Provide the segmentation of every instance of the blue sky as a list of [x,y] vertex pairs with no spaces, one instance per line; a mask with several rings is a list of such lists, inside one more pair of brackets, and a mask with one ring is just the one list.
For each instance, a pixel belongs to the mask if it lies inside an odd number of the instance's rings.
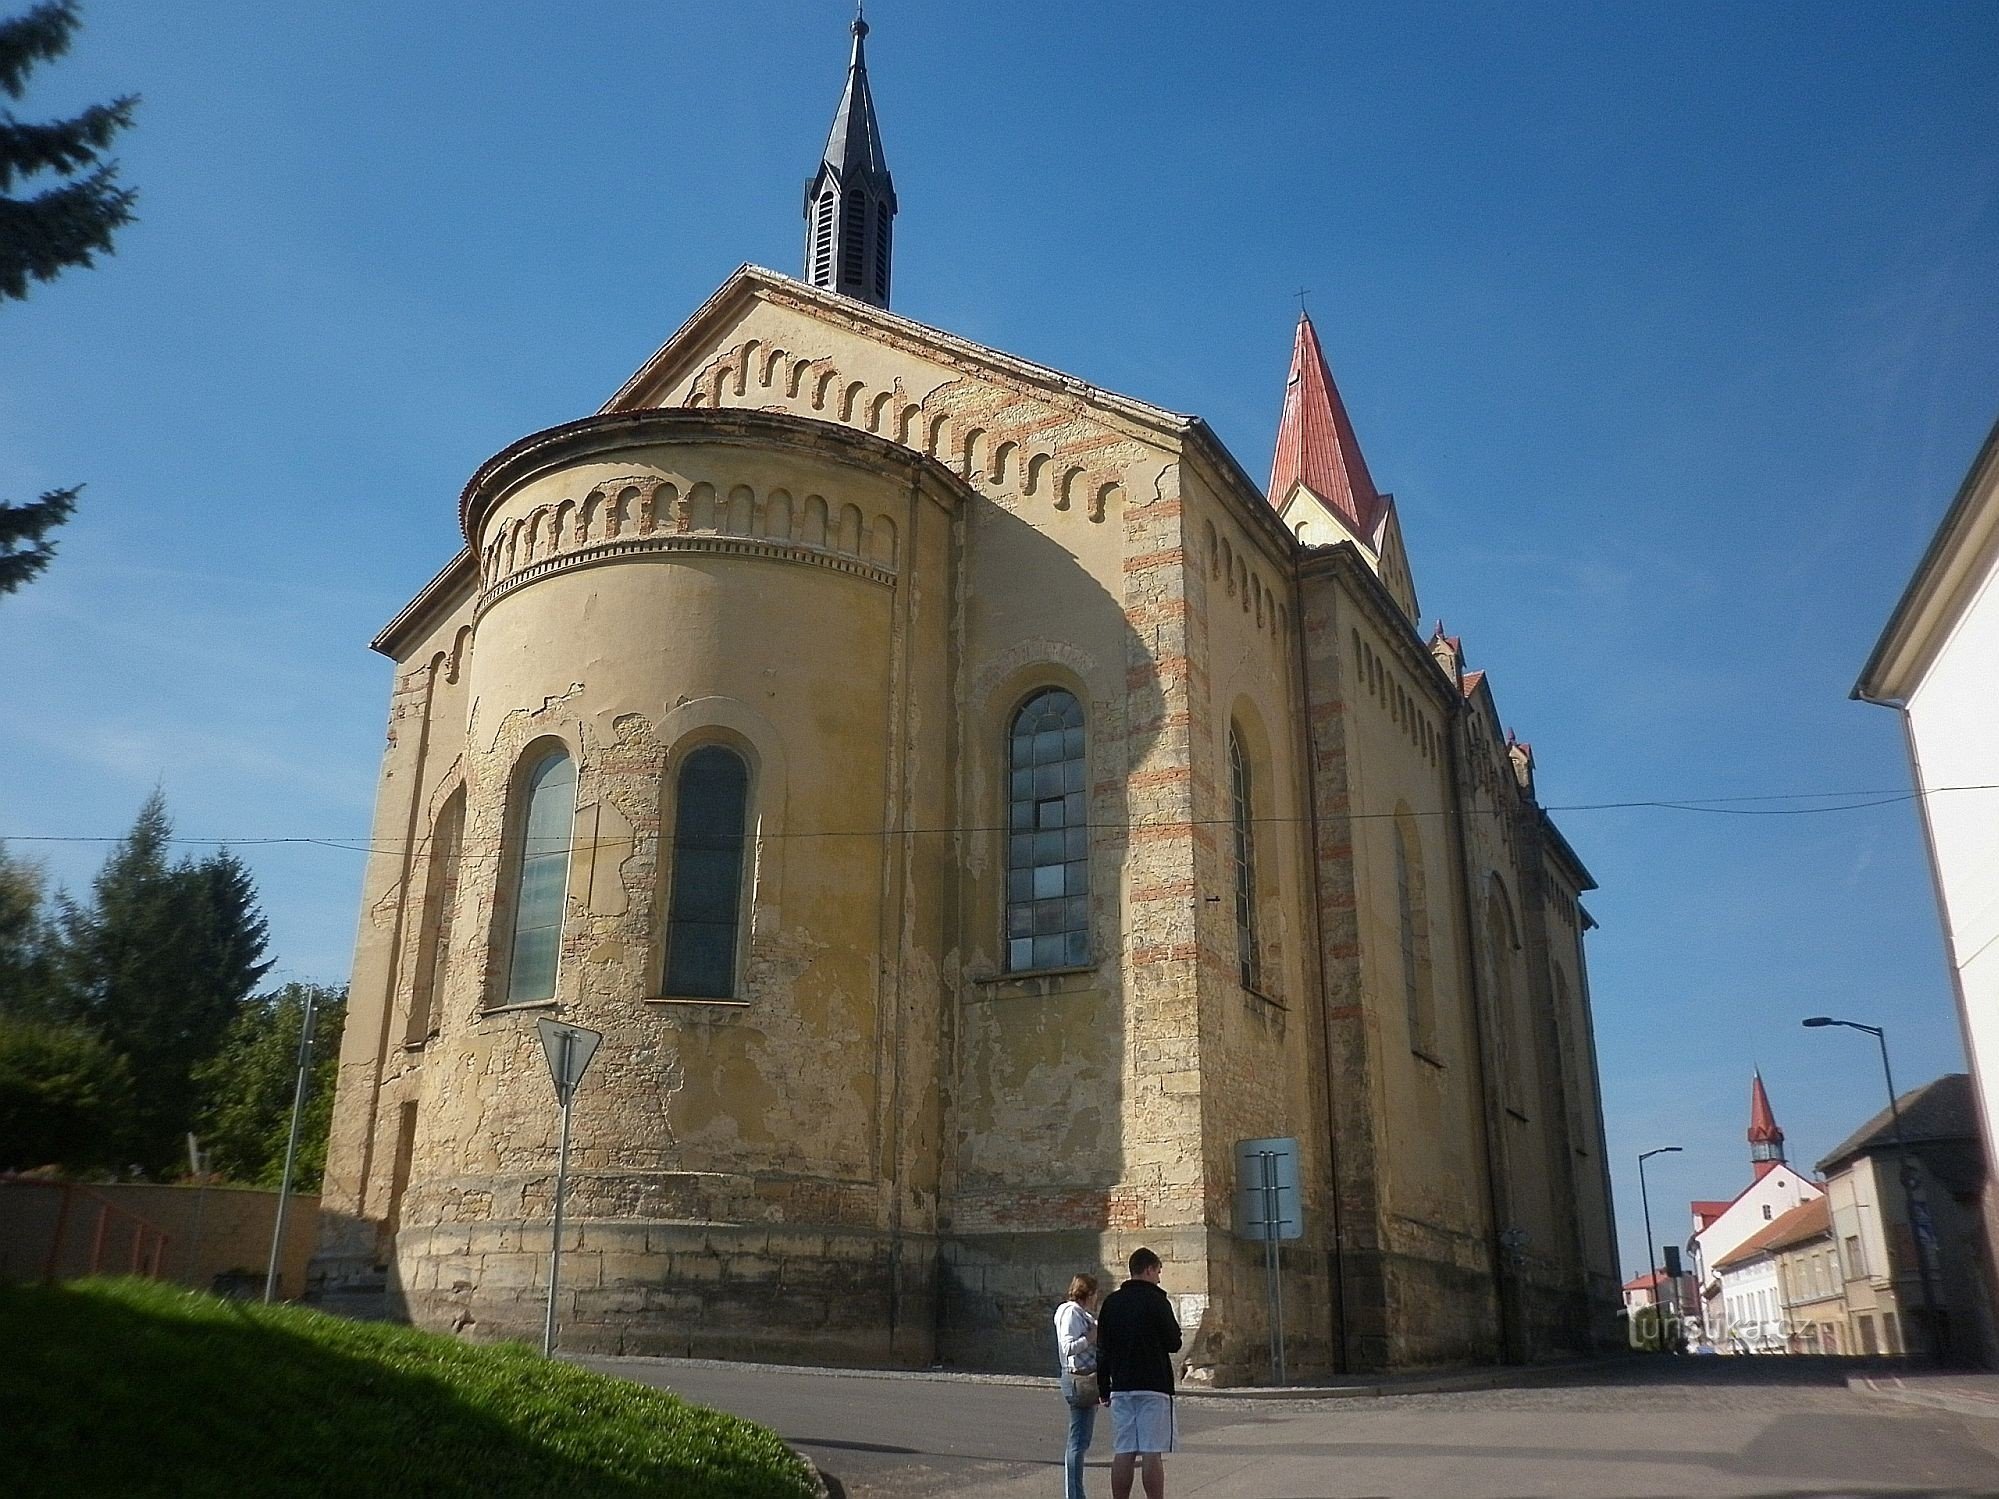
[[[870,63],[898,194],[898,310],[1211,422],[1253,475],[1266,472],[1301,285],[1379,483],[1397,493],[1422,601],[1491,673],[1505,718],[1535,745],[1547,804],[1903,789],[1908,779],[1895,717],[1845,694],[1999,405],[1999,10],[1989,5],[1087,4],[984,7],[877,0]],[[71,58],[40,72],[23,113],[50,114],[127,89],[146,98],[121,157],[142,213],[113,259],[0,309],[0,494],[88,481],[54,569],[0,606],[0,836],[117,837],[156,782],[188,838],[353,837],[367,832],[390,670],[364,644],[456,547],[454,496],[477,463],[522,433],[592,411],[738,262],[797,269],[800,197],[839,91],[849,11],[836,0],[325,5],[94,0]],[[1593,990],[1626,1268],[1643,1265],[1633,1154],[1679,1143],[1653,1174],[1655,1225],[1745,1184],[1749,1072],[1761,1065],[1796,1161],[1806,1167],[1882,1101],[1865,1038],[1796,1025],[1821,1010],[1888,1024],[1905,1086],[1963,1065],[1914,813],[1908,804],[1803,816],[1572,810],[1559,820],[1596,875]],[[244,846],[272,919],[281,977],[345,979],[362,860],[318,846]],[[13,842],[73,888],[87,884],[103,845]]]

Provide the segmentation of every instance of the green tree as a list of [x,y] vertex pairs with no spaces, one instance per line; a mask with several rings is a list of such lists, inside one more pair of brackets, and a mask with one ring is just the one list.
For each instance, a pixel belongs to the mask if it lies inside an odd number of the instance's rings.
[[199,1132],[217,1171],[232,1179],[271,1187],[280,1183],[296,1083],[297,1057],[308,991],[315,1005],[315,1046],[295,1172],[295,1189],[316,1192],[322,1179],[345,1008],[345,989],[293,983],[257,998],[235,1017],[216,1055],[197,1070],[204,1101]]
[[154,1174],[165,1172],[178,1163],[201,1101],[194,1071],[217,1052],[226,1033],[271,964],[262,957],[268,935],[247,870],[226,850],[201,861],[168,861],[172,830],[162,795],[156,791],[144,804],[130,834],[114,849],[93,883],[90,904],[62,901],[54,1010],[58,1018],[86,1025],[128,1060],[135,1090],[126,1144],[131,1162]]
[[[10,108],[0,107],[0,299],[25,300],[32,281],[49,282],[69,268],[93,266],[96,255],[112,253],[114,234],[133,219],[134,190],[118,185],[117,164],[105,156],[117,134],[129,126],[138,99],[128,95],[66,118],[35,122],[19,120]],[[48,490],[32,501],[0,501],[0,596],[22,586],[47,566],[55,549],[47,535],[71,516],[81,485]],[[34,67],[64,55],[82,18],[77,0],[46,0],[0,23],[0,94],[19,101]],[[31,179],[56,178],[37,192]]]
[[52,938],[44,911],[43,872],[37,864],[11,857],[0,844],[0,1015],[34,1016],[46,1013],[52,979]]
[[0,1170],[58,1165],[76,1173],[118,1165],[122,1119],[130,1106],[131,1078],[124,1059],[88,1030],[18,1015],[0,1014]]

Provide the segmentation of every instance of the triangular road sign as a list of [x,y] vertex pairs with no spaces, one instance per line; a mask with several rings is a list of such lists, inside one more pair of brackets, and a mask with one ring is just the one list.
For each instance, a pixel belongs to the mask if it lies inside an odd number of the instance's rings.
[[545,1017],[537,1020],[537,1028],[549,1064],[558,1104],[566,1107],[575,1088],[580,1081],[603,1038],[601,1033],[577,1026],[565,1024]]

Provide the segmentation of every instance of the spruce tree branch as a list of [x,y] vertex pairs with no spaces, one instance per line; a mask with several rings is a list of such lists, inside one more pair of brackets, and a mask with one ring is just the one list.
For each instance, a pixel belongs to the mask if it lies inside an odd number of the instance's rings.
[[111,253],[113,233],[133,220],[132,206],[137,193],[115,185],[115,166],[107,163],[85,177],[29,198],[0,198],[0,298],[26,299],[30,280],[50,281],[72,266],[92,266],[97,253]]
[[0,111],[0,191],[10,191],[18,179],[43,171],[54,171],[67,175],[98,164],[101,156],[118,133],[131,125],[137,97],[127,96],[107,104],[95,105],[68,119],[37,123],[19,121],[10,112]]
[[0,22],[0,92],[19,99],[27,76],[36,64],[62,56],[68,49],[72,36],[82,20],[77,0],[43,0],[18,17]]

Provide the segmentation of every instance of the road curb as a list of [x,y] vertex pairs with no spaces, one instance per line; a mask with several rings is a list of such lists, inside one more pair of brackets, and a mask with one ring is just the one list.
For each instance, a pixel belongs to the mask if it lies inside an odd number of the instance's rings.
[[1441,1372],[1426,1376],[1385,1376],[1378,1380],[1316,1386],[1242,1386],[1220,1387],[1184,1384],[1178,1393],[1189,1398],[1229,1400],[1320,1400],[1385,1398],[1400,1395],[1439,1394],[1505,1388],[1526,1388],[1555,1382],[1577,1373],[1599,1372],[1620,1365],[1621,1358],[1571,1361],[1557,1364],[1494,1367]]
[[1904,1403],[1948,1411],[1957,1414],[1999,1420],[1999,1398],[1911,1386],[1897,1376],[1883,1380],[1857,1374],[1848,1377],[1846,1382],[1849,1389]]

